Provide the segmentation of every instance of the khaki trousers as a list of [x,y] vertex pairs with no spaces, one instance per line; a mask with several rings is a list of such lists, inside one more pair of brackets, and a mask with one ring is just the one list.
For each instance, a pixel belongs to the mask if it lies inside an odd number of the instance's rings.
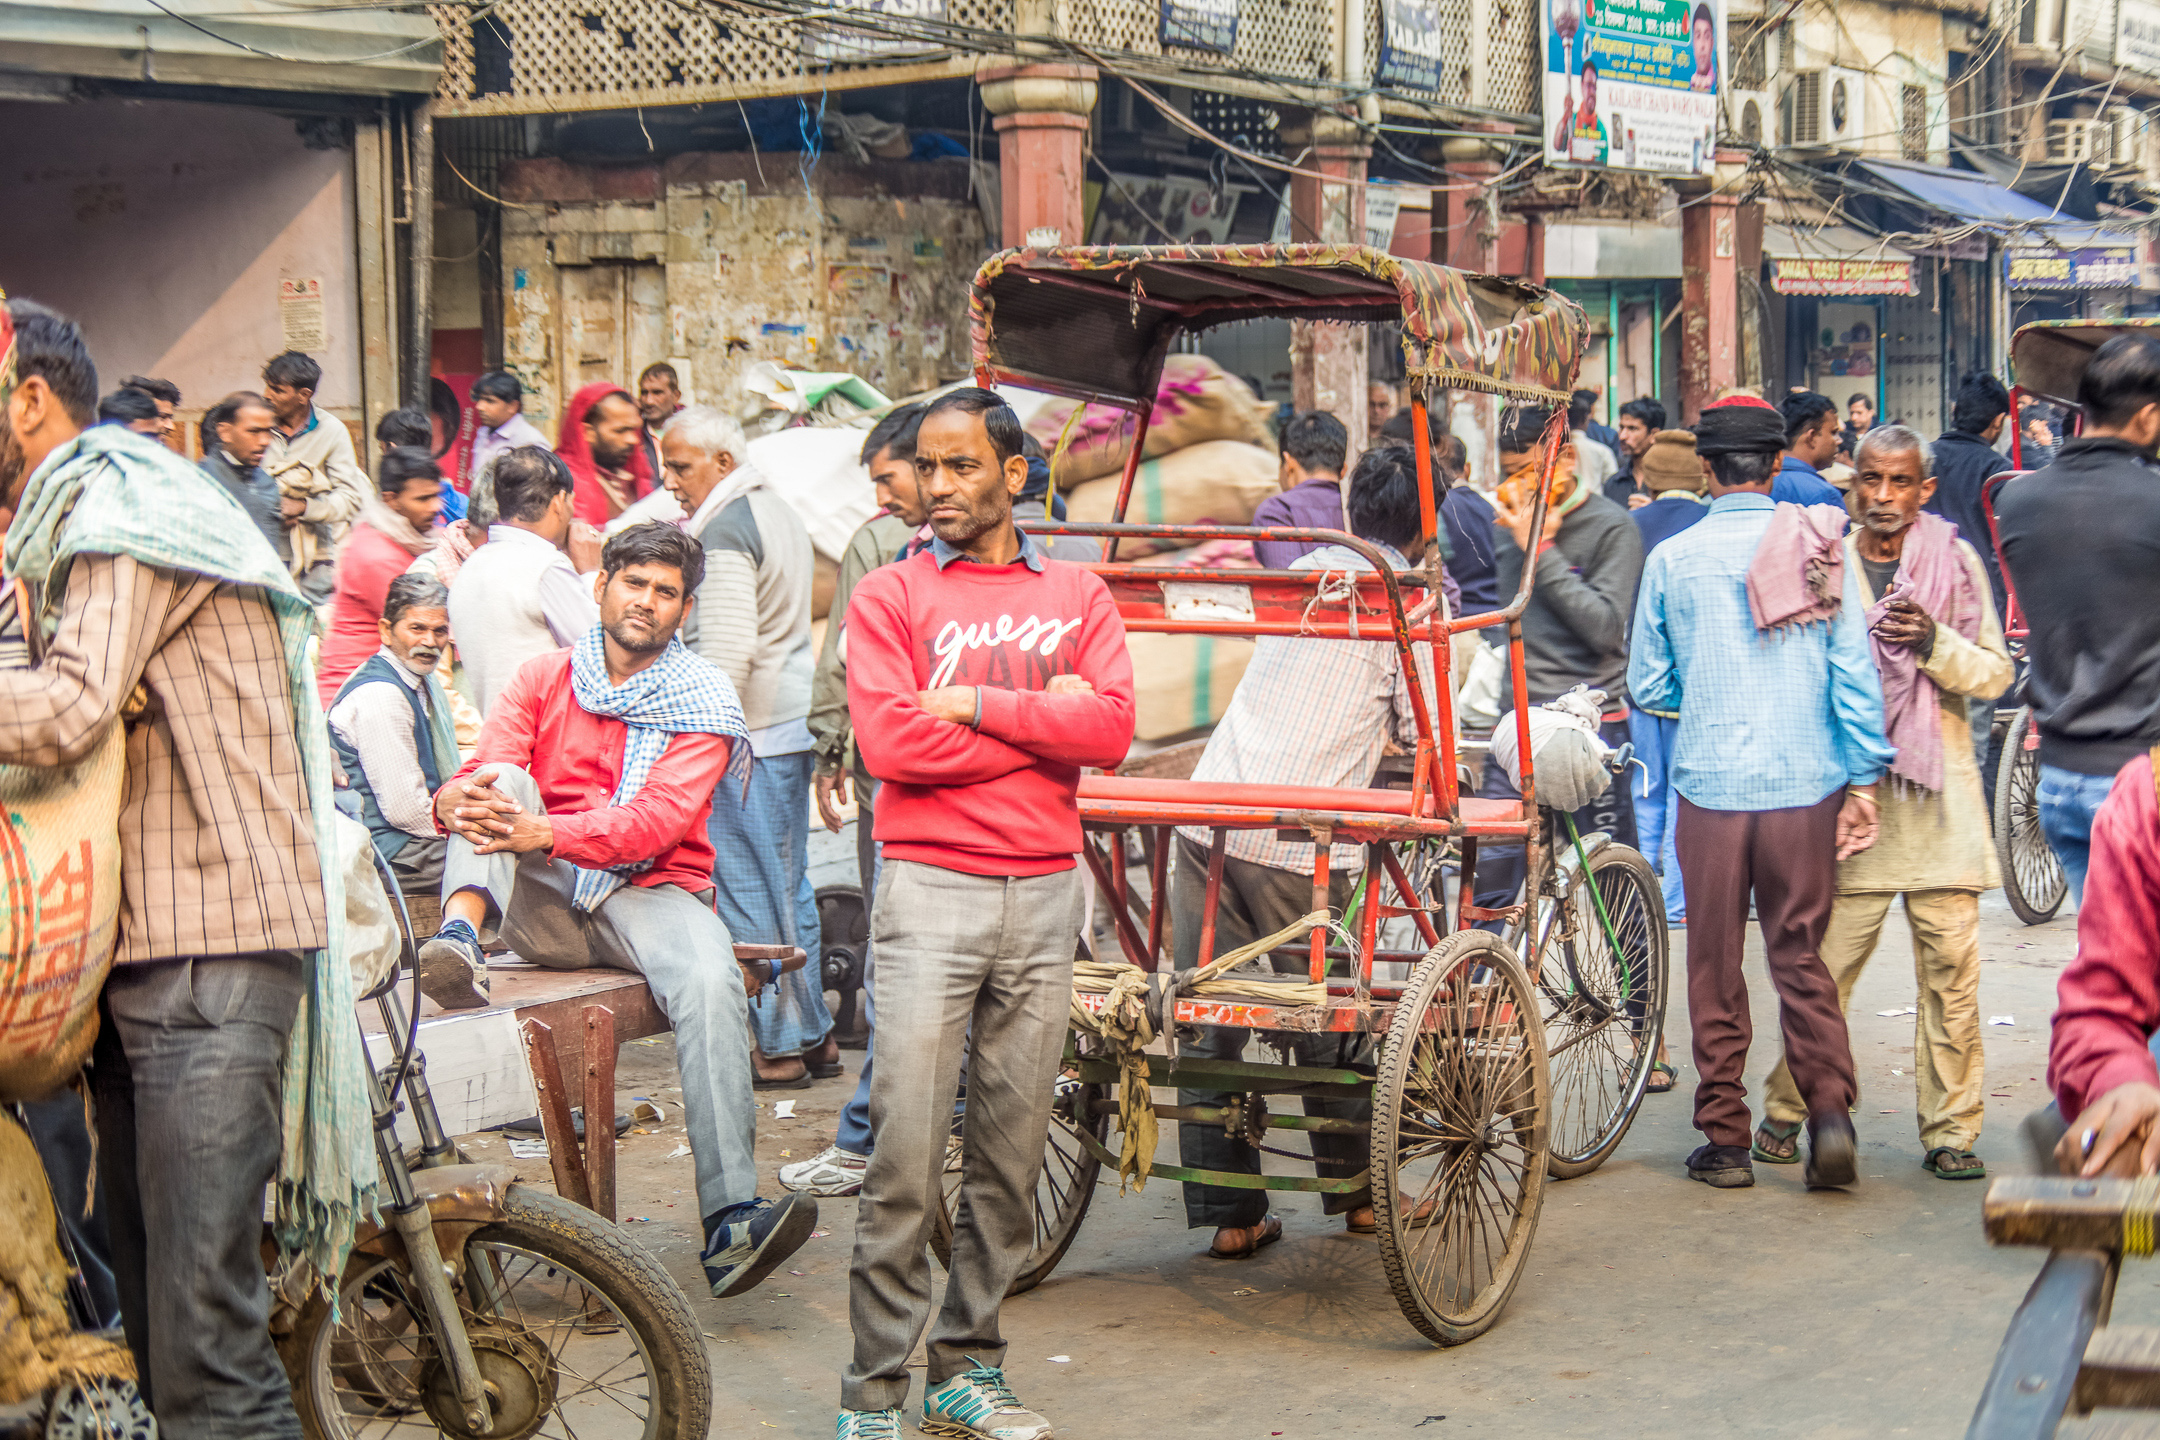
[[[1977,997],[1980,969],[1977,895],[1972,891],[1940,889],[1904,893],[1905,909],[1912,940],[1918,994],[1912,1065],[1921,1145],[1970,1150],[1981,1133],[1984,1105],[1984,1060]],[[1841,1009],[1849,1009],[1851,993],[1879,941],[1895,892],[1838,894],[1820,954],[1837,986]],[[1808,1111],[1782,1060],[1765,1083],[1766,1117],[1782,1122],[1804,1121]]]

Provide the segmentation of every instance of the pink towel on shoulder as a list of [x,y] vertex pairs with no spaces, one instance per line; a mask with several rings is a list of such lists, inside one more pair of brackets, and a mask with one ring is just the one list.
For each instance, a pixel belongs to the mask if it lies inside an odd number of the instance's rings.
[[1830,619],[1837,613],[1842,596],[1844,554],[1842,540],[1849,521],[1844,510],[1828,505],[1808,506],[1781,501],[1758,544],[1747,573],[1747,590],[1754,624],[1764,633]]
[[1867,614],[1872,650],[1882,680],[1886,733],[1897,754],[1889,766],[1892,776],[1932,793],[1940,793],[1944,782],[1944,758],[1937,686],[1919,669],[1919,656],[1907,647],[1887,644],[1871,632],[1894,599],[1908,598],[1942,627],[1970,641],[1977,640],[1981,613],[1980,598],[1971,572],[1957,550],[1958,527],[1942,517],[1924,511],[1917,515],[1905,538],[1895,579]]

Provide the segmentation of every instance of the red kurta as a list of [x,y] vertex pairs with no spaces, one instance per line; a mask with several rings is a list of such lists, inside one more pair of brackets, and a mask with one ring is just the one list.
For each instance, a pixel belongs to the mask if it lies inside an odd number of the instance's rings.
[[2147,1039],[2160,1025],[2160,812],[2150,757],[2142,755],[2121,769],[2092,826],[2090,866],[2078,919],[2078,954],[2060,977],[2049,1060],[2048,1080],[2066,1122],[2112,1088],[2130,1082],[2160,1083]]
[[339,552],[331,620],[322,643],[318,676],[321,701],[327,709],[345,679],[381,647],[379,625],[390,584],[410,566],[415,557],[401,545],[362,521],[353,523]]
[[621,720],[596,716],[577,703],[571,681],[571,651],[565,648],[525,662],[490,706],[475,755],[451,779],[454,784],[498,763],[524,766],[535,779],[554,834],[551,857],[587,868],[603,868],[650,859],[650,868],[627,877],[629,885],[675,884],[693,893],[712,888],[715,855],[706,828],[713,793],[732,753],[728,737],[699,733],[677,734],[654,764],[644,785],[627,805],[609,803],[619,781],[628,728]]

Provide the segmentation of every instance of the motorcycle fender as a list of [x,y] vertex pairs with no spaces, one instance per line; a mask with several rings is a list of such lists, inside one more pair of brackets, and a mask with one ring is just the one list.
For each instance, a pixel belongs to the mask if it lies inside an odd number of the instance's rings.
[[[461,1263],[465,1239],[477,1228],[504,1218],[504,1194],[517,1175],[513,1167],[496,1164],[469,1164],[420,1169],[410,1173],[417,1198],[427,1206],[440,1249],[453,1264]],[[361,1226],[354,1247],[355,1253],[402,1259],[404,1247],[396,1231],[385,1224]]]

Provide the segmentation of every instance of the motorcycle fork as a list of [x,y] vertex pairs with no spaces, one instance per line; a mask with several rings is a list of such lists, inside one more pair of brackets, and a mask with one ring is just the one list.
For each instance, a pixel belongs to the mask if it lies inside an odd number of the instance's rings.
[[[396,1112],[379,1074],[370,1069],[369,1082],[378,1159],[389,1196],[387,1219],[404,1244],[410,1276],[449,1370],[466,1423],[474,1433],[485,1433],[493,1423],[485,1388],[451,1283],[454,1272],[438,1248],[430,1210],[418,1197],[395,1132]],[[433,1104],[415,1105],[425,1144],[430,1129],[447,1149]],[[417,1056],[413,1072],[406,1077],[409,1088],[419,1076]],[[389,1032],[400,1039],[404,1032],[401,1025]],[[422,1092],[414,1089],[416,1103]]]

